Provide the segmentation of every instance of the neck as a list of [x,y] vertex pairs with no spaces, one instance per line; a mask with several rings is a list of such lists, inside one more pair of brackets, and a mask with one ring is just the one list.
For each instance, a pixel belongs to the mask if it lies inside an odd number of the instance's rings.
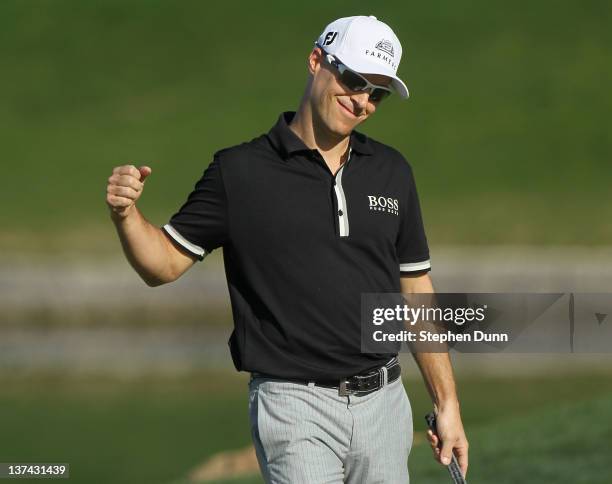
[[341,136],[331,132],[320,122],[314,116],[310,107],[306,101],[302,100],[299,108],[289,126],[289,127],[309,148],[318,150],[321,154],[329,166],[332,172],[345,161],[350,139],[350,136]]

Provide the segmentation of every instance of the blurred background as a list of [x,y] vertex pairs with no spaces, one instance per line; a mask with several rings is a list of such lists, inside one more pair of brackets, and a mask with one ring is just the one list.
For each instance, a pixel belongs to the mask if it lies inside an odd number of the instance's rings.
[[[450,292],[612,292],[612,135],[608,124],[612,106],[612,35],[609,25],[612,6],[606,1],[467,2],[352,2],[350,7],[316,0],[302,3],[259,2],[6,0],[0,3],[0,152],[3,179],[0,206],[0,462],[69,462],[74,483],[180,483],[195,482],[261,483],[251,452],[247,410],[247,376],[234,372],[226,343],[232,323],[220,253],[214,253],[173,285],[148,289],[125,262],[104,202],[107,178],[116,164],[148,164],[153,170],[139,206],[151,222],[162,226],[178,208],[218,149],[248,140],[270,129],[281,111],[296,109],[306,81],[305,59],[325,24],[338,17],[370,13],[393,26],[405,49],[399,72],[412,91],[409,101],[390,98],[360,130],[399,149],[414,166],[431,250],[436,290]],[[470,482],[608,483],[612,475],[607,466],[612,432],[612,359],[607,355],[453,355],[465,423],[471,443]],[[410,462],[413,483],[448,482],[447,472],[433,462],[423,441],[424,415],[432,407],[410,355],[403,355],[404,381],[413,405],[416,435]]]

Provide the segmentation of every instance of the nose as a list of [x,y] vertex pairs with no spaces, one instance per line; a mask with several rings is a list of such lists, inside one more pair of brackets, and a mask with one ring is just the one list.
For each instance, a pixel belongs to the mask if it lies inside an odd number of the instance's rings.
[[367,106],[369,98],[369,92],[365,91],[361,91],[350,96],[357,110],[360,112],[365,110]]

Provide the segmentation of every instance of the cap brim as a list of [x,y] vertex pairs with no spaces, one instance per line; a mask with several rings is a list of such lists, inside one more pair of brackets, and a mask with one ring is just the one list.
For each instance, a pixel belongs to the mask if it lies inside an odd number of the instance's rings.
[[407,87],[403,81],[398,77],[393,75],[392,80],[392,85],[394,89],[398,94],[401,98],[406,99],[409,97],[409,92]]

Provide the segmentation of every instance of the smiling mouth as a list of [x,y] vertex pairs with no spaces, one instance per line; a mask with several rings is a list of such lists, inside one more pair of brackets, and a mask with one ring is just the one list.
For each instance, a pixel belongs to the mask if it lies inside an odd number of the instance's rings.
[[337,99],[338,104],[348,113],[349,113],[351,117],[356,118],[357,118],[357,115],[350,110],[345,106],[338,100]]

